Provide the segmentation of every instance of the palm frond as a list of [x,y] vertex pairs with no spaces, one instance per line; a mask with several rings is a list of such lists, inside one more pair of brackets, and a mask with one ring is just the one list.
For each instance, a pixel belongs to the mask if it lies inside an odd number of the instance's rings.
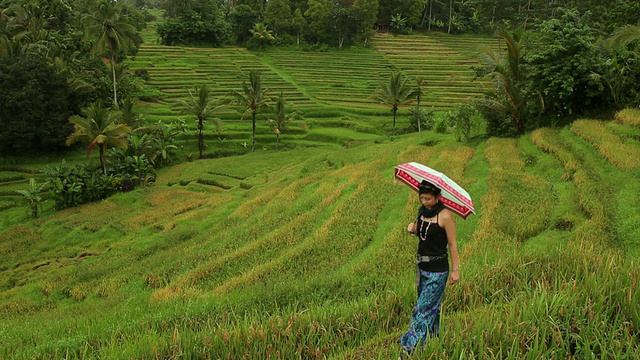
[[630,25],[626,25],[616,31],[609,37],[605,43],[609,49],[610,48],[620,45],[626,45],[640,41],[640,26]]

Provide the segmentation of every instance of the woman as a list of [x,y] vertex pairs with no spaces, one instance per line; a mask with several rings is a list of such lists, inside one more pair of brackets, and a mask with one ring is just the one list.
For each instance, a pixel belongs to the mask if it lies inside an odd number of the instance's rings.
[[[427,181],[422,181],[419,188],[419,198],[422,205],[416,221],[408,225],[408,231],[419,238],[417,258],[417,271],[418,299],[414,309],[410,327],[407,333],[402,336],[400,341],[404,352],[411,354],[419,344],[423,347],[427,337],[439,336],[440,307],[448,278],[450,284],[455,284],[459,279],[459,257],[456,240],[456,227],[452,214],[439,199],[441,190]],[[448,247],[451,259],[451,267],[450,269],[447,253]]]

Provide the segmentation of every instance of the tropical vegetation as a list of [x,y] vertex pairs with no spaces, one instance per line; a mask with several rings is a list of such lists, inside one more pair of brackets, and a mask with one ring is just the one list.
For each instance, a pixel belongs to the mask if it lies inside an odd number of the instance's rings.
[[415,296],[412,273],[415,244],[405,231],[418,206],[414,193],[392,179],[393,165],[414,160],[442,171],[471,192],[477,214],[457,223],[463,281],[448,288],[443,305],[442,336],[428,341],[414,359],[640,358],[640,293],[637,280],[640,230],[640,123],[638,5],[637,1],[513,0],[484,1],[339,0],[0,0],[0,359],[129,359],[133,358],[254,359],[396,359],[398,338],[408,325]]

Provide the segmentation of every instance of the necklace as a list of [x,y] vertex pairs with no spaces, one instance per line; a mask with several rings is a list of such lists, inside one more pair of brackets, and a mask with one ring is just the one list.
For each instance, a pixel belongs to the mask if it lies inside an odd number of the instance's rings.
[[[421,241],[426,241],[429,228],[431,224],[431,222],[429,221],[423,221],[419,230],[418,234]],[[424,226],[425,224],[426,222],[426,226]],[[424,232],[424,236],[422,235]]]

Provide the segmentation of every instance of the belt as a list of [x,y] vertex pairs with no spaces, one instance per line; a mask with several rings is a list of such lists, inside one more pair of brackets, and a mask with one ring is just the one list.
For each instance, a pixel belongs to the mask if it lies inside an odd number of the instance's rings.
[[422,256],[418,254],[416,257],[416,263],[418,264],[424,262],[433,262],[439,260],[445,259],[447,258],[447,254],[446,253],[441,255],[430,256],[422,255]]

